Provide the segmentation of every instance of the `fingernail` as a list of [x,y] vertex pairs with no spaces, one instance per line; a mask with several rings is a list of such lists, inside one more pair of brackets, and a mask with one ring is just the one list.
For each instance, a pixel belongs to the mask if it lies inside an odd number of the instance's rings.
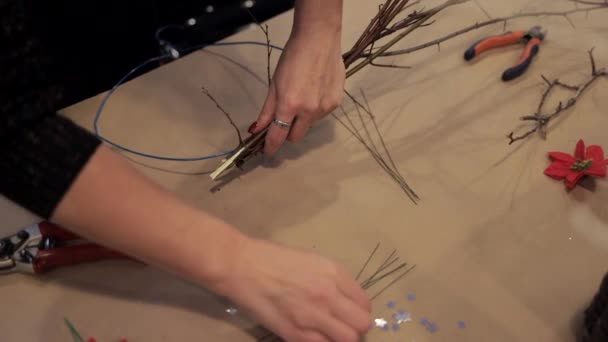
[[254,122],[249,126],[248,131],[250,134],[253,134],[255,131],[257,127],[257,121]]

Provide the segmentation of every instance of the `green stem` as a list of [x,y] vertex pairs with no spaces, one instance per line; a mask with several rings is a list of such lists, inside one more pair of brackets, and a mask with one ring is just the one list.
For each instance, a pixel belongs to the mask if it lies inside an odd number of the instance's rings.
[[83,338],[76,329],[70,321],[66,318],[64,318],[64,320],[67,326],[71,333],[74,340],[74,342],[85,342]]

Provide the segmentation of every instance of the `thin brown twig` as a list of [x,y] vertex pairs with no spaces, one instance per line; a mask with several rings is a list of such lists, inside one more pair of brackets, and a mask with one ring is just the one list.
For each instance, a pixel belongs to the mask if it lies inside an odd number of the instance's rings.
[[393,258],[393,257],[396,253],[396,249],[394,249],[391,253],[383,262],[375,272],[369,277],[364,281],[363,281],[361,285],[363,286],[366,283],[371,279],[373,279],[378,273],[382,271],[384,266],[387,264],[391,265],[390,264],[395,261],[391,259]]
[[605,1],[601,1],[593,2],[595,1],[577,0],[569,0],[572,2],[576,4],[593,5],[599,5],[608,4],[608,1],[604,0]]
[[231,116],[217,101],[210,93],[205,87],[201,87],[203,91],[206,95],[226,117],[229,121],[236,131],[239,141],[239,146],[243,144],[243,141],[239,130],[237,126],[234,121],[233,121]]
[[390,267],[396,262],[399,260],[399,257],[396,257],[385,264],[382,265],[374,272],[375,273],[359,285],[363,288],[365,289],[369,287],[371,282],[375,281],[379,274],[386,269]]
[[355,125],[343,107],[340,108],[344,116],[350,124],[350,127],[334,113],[331,113],[332,117],[335,119],[364,146],[376,161],[387,173],[391,178],[397,182],[407,196],[416,204],[417,204],[416,200],[409,189],[411,189],[407,183],[392,169],[388,165],[382,156],[373,149],[365,140],[361,135],[357,129]]
[[408,194],[414,203],[420,199],[416,193],[409,185],[405,180],[401,173],[399,169],[396,165],[381,133],[375,120],[375,117],[371,111],[371,108],[364,93],[361,89],[362,96],[366,104],[366,107],[360,102],[349,92],[345,90],[345,93],[357,107],[363,109],[369,116],[380,141],[392,167],[392,169],[382,158],[382,162],[387,167],[384,169],[390,169],[392,174],[394,175],[402,186],[403,190]]
[[558,79],[552,80],[554,81],[549,81],[545,76],[541,74],[542,79],[546,82],[548,86],[550,86],[554,83],[557,86],[559,86],[569,90],[576,91],[579,89],[579,86],[572,85],[566,84],[562,82]]
[[[381,141],[384,150],[388,157],[395,172],[397,172],[402,179],[404,183],[405,181],[401,175],[400,176],[399,170],[394,161],[391,154],[386,145],[383,137],[379,130],[379,129],[375,120],[375,117],[372,112],[364,92],[361,89],[362,97],[366,103],[367,107],[362,104],[349,92],[346,90],[344,90],[345,93],[354,104],[355,104],[356,108],[362,108],[370,118],[370,119],[373,124],[380,141]],[[374,146],[375,151],[379,154],[378,150]]]
[[597,74],[597,70],[595,60],[593,54],[595,47],[593,47],[588,51],[589,59],[590,57],[591,70],[591,74],[595,76]]
[[378,275],[373,279],[372,279],[363,286],[361,287],[364,289],[368,289],[370,288],[381,281],[408,266],[408,264],[406,263],[402,263],[392,269],[384,273],[385,274]]
[[573,29],[576,29],[576,27],[574,23],[571,18],[567,15],[566,16],[565,14],[564,19],[567,20]]
[[376,252],[380,246],[380,243],[377,243],[377,244],[370,254],[363,266],[357,275],[355,279],[356,280],[358,280],[373,257]]
[[401,182],[397,179],[395,177],[391,169],[387,166],[382,157],[377,154],[368,144],[359,133],[354,124],[344,109],[340,107],[341,111],[343,112],[344,116],[348,121],[350,123],[350,127],[341,119],[335,113],[331,113],[332,117],[337,120],[340,124],[364,146],[380,166],[396,181],[402,186]]
[[271,78],[270,65],[272,50],[271,44],[269,36],[269,29],[267,24],[263,25],[256,18],[251,11],[247,10],[248,13],[252,19],[257,25],[264,34],[265,35],[267,50],[267,71],[268,85],[270,88],[271,82]]
[[265,25],[265,28],[260,27],[264,33],[266,38],[267,46],[267,73],[268,85],[270,88],[272,79],[270,68],[270,64],[272,52],[271,44],[268,31],[269,33],[268,25]]
[[380,155],[380,152],[378,150],[376,145],[373,140],[365,122],[359,106],[355,104],[355,108],[359,119],[363,128],[364,131],[374,151],[377,155]]
[[392,64],[387,64],[377,63],[372,61],[370,64],[371,66],[387,68],[391,68],[406,69],[410,69],[413,67],[409,66],[403,66]]
[[[538,132],[544,140],[546,136],[546,130],[549,123],[560,115],[565,111],[574,106],[578,100],[590,86],[595,81],[602,77],[608,76],[608,73],[605,68],[597,70],[595,59],[593,55],[593,48],[588,51],[591,67],[591,75],[582,84],[575,86],[569,85],[562,82],[557,79],[550,81],[542,75],[543,80],[547,83],[547,87],[541,96],[536,112],[531,115],[520,117],[524,121],[533,121],[534,125],[531,129],[519,135],[512,132],[507,135],[510,145],[518,141],[523,140]],[[574,91],[573,95],[565,101],[560,101],[557,107],[551,113],[543,114],[542,111],[546,103],[548,97],[558,86],[568,90]]]
[[474,0],[475,3],[478,8],[485,14],[488,19],[492,19],[492,17],[486,10],[479,2],[479,0]]
[[[420,199],[414,190],[408,185],[396,164],[390,152],[380,131],[376,122],[375,117],[372,113],[371,108],[364,91],[360,89],[361,95],[367,107],[366,111],[370,117],[375,130],[377,134],[385,152],[394,170],[406,186],[407,188],[416,199]],[[349,97],[354,98],[350,95],[349,93]],[[365,109],[362,105],[361,107]]]
[[416,267],[416,265],[413,265],[413,266],[404,271],[404,272],[388,284],[377,293],[373,296],[372,296],[370,300],[373,300],[379,296],[384,292],[398,281],[401,279]]
[[[396,273],[409,265],[406,263],[402,263],[398,265],[392,269],[383,273],[382,272],[390,267],[397,261],[399,260],[399,256],[396,255],[397,250],[394,249],[371,276],[359,285],[365,290],[369,289],[382,280]],[[380,244],[378,243],[366,261],[362,270],[359,274],[365,269],[372,257],[376,252]],[[402,278],[402,274],[398,279]],[[389,286],[395,282],[393,281]]]
[[382,157],[377,154],[362,137],[354,125],[344,109],[340,107],[344,115],[352,126],[350,127],[339,117],[334,113],[329,114],[335,119],[364,146],[380,166],[402,187],[404,186],[399,179],[395,178],[396,177],[391,169],[387,166]]

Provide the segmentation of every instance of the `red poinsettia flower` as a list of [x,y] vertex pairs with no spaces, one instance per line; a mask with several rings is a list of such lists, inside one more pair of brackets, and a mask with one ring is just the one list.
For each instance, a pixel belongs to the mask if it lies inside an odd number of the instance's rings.
[[549,155],[553,161],[549,167],[544,171],[546,175],[558,180],[566,179],[564,180],[569,189],[575,187],[578,181],[585,176],[605,177],[607,173],[608,160],[604,159],[604,152],[601,146],[595,145],[588,146],[586,149],[583,140],[579,140],[577,144],[574,156],[561,152],[550,152]]

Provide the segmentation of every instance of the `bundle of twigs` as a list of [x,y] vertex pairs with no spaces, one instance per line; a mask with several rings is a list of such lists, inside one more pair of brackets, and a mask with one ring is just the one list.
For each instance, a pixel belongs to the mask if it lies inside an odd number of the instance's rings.
[[[420,3],[420,0],[411,2],[408,0],[387,0],[379,6],[379,11],[350,50],[343,55],[344,62],[347,69],[347,77],[351,76],[367,65],[373,63],[375,59],[381,56],[394,45],[415,30],[420,27],[431,25],[434,22],[428,22],[431,18],[444,9],[451,6],[466,2],[469,0],[447,0],[442,4],[428,10],[419,11],[415,10],[402,19],[396,20],[399,15],[409,8]],[[388,36],[393,36],[388,42],[374,49],[378,42]],[[354,62],[361,58],[365,59],[361,62],[351,67]]]
[[[373,296],[370,298],[373,300],[380,296],[385,291],[401,279],[416,267],[416,265],[410,265],[406,262],[402,262],[395,265],[399,261],[400,257],[396,255],[397,250],[395,249],[390,254],[374,272],[367,278],[361,282],[360,286],[366,290],[370,288],[393,275],[399,274],[394,278]],[[380,243],[378,243],[372,251],[359,272],[356,277],[358,281],[362,275],[380,247]]]

